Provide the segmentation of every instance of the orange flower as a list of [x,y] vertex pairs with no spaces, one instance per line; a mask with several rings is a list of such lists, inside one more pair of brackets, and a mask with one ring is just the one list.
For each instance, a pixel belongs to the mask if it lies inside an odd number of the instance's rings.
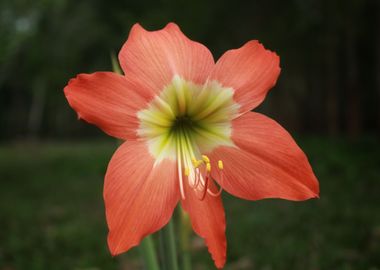
[[212,55],[206,47],[187,38],[174,23],[169,23],[163,30],[148,32],[138,24],[134,25],[126,42],[119,53],[119,60],[125,76],[109,72],[98,72],[91,74],[81,74],[70,81],[64,90],[68,102],[81,118],[99,127],[108,134],[125,141],[117,150],[109,163],[105,177],[104,194],[107,221],[109,229],[108,243],[112,254],[117,255],[139,244],[142,238],[160,229],[168,223],[179,200],[185,210],[189,213],[194,231],[205,240],[216,266],[221,269],[226,261],[225,215],[220,194],[222,189],[240,198],[251,200],[267,198],[279,198],[298,201],[318,197],[319,186],[305,155],[287,132],[277,123],[264,115],[250,111],[262,102],[270,88],[274,86],[280,71],[278,55],[264,48],[258,41],[250,41],[240,48],[228,51],[215,63]]

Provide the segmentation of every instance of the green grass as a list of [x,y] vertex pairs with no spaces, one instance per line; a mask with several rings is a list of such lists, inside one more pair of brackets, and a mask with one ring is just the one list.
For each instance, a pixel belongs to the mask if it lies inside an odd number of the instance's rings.
[[[290,202],[278,200],[266,200],[255,202],[244,201],[225,194],[224,199],[227,216],[228,260],[226,269],[290,269],[294,270],[317,269],[380,269],[380,144],[374,139],[365,139],[355,142],[315,138],[304,138],[299,142],[308,155],[321,185],[321,199],[304,202]],[[108,162],[117,145],[111,141],[82,143],[20,143],[0,146],[0,270],[29,269],[75,269],[79,270],[110,269],[142,269],[137,249],[113,259],[107,250],[106,239],[107,232],[102,195],[103,177]],[[194,250],[193,263],[194,269],[213,269],[211,260],[206,249],[198,246],[198,240],[194,237]]]

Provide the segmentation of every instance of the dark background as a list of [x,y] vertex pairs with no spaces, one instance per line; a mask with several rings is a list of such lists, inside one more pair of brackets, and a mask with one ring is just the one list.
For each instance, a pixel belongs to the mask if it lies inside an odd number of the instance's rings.
[[[379,204],[380,180],[380,0],[366,0],[216,1],[192,0],[131,1],[55,0],[0,0],[0,255],[0,270],[23,269],[141,269],[137,249],[126,255],[111,259],[106,247],[106,230],[102,200],[102,180],[108,160],[118,143],[94,127],[76,119],[63,94],[63,89],[69,79],[79,73],[112,70],[111,55],[118,53],[134,23],[138,22],[150,30],[157,30],[170,21],[176,22],[187,36],[206,45],[217,58],[227,50],[241,46],[250,39],[258,39],[264,46],[280,55],[282,71],[277,84],[257,110],[274,118],[293,134],[307,154],[321,184],[321,199],[302,203],[268,200],[254,203],[241,201],[225,194],[228,228],[228,269],[380,269],[380,209]],[[212,264],[205,249],[200,247],[194,237],[194,269],[211,269]]]

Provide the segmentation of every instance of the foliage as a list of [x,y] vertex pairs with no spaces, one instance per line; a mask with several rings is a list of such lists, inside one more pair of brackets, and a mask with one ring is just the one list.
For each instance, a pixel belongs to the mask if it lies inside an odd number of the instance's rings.
[[380,17],[376,2],[371,0],[359,1],[298,0],[286,1],[273,0],[263,1],[189,1],[179,0],[142,1],[40,0],[33,1],[19,0],[2,0],[0,4],[0,122],[3,130],[0,139],[30,136],[59,137],[88,136],[97,134],[95,130],[73,121],[74,114],[67,105],[62,93],[63,88],[70,78],[81,72],[89,73],[101,70],[111,70],[110,52],[117,52],[127,37],[132,23],[139,22],[150,30],[161,28],[169,21],[176,21],[190,37],[207,45],[217,58],[226,50],[239,47],[248,39],[258,39],[268,48],[277,52],[281,57],[282,74],[272,97],[260,108],[273,115],[292,130],[312,132],[341,131],[355,133],[373,131],[376,127],[379,97],[377,91],[375,68],[380,66],[380,61],[376,60],[377,51],[378,29],[376,18]]
[[[378,202],[380,149],[375,139],[363,139],[357,142],[315,138],[301,138],[301,145],[309,156],[321,185],[321,199],[301,203],[272,200],[250,202],[237,199],[225,194],[224,199],[227,217],[228,259],[227,269],[376,269],[380,264],[378,255],[380,251],[380,217],[374,214],[380,211]],[[0,192],[0,269],[142,269],[136,250],[115,258],[111,257],[106,246],[106,228],[102,195],[102,184],[107,162],[116,147],[115,143],[109,142],[75,143],[14,144],[0,147],[0,175],[3,187]],[[199,238],[194,237],[192,247],[196,255],[193,259],[195,269],[212,269],[213,264],[206,251],[199,246]]]

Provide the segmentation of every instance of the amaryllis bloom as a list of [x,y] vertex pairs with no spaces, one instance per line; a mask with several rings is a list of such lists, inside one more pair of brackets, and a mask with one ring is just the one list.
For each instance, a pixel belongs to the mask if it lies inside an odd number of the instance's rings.
[[220,194],[222,189],[237,197],[249,200],[257,200],[267,198],[279,198],[298,201],[318,197],[319,185],[305,155],[285,129],[273,120],[259,113],[250,112],[263,101],[267,93],[275,84],[280,72],[279,57],[274,53],[266,49],[257,41],[250,41],[240,48],[228,51],[215,63],[212,54],[205,46],[187,38],[175,23],[169,23],[163,30],[148,32],[138,24],[134,25],[126,42],[119,53],[119,61],[125,76],[109,72],[98,72],[91,74],[81,74],[70,81],[64,90],[68,102],[81,119],[96,125],[109,135],[125,141],[114,154],[108,166],[105,178],[104,195],[107,222],[109,227],[108,244],[112,254],[117,255],[139,244],[142,238],[160,229],[168,223],[176,206],[180,201],[184,210],[189,214],[194,231],[205,240],[216,266],[221,269],[226,261],[225,215]]

